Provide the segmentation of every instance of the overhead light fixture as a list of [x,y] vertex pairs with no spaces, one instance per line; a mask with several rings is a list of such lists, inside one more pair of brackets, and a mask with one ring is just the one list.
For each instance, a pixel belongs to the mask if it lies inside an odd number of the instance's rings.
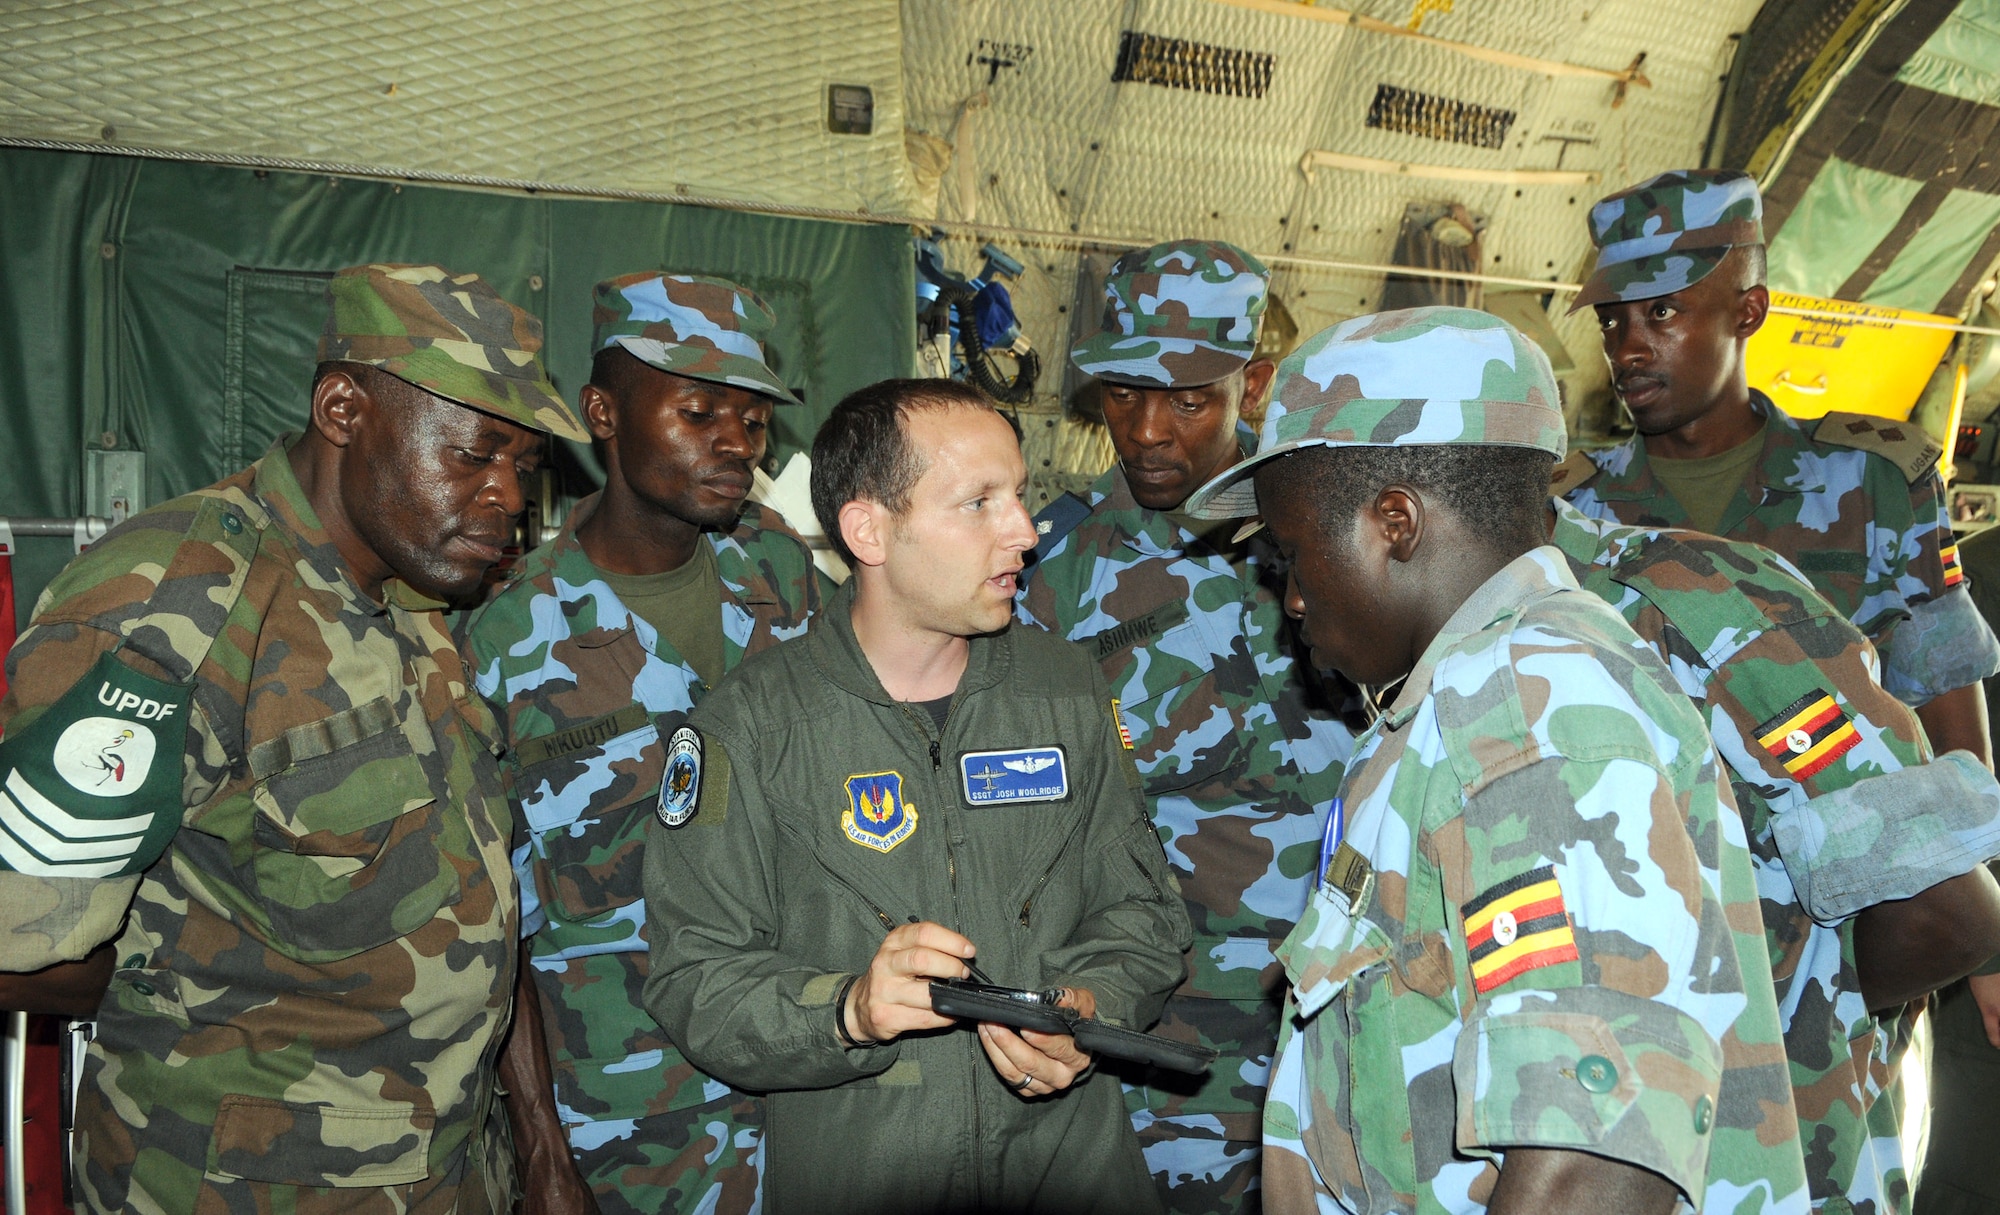
[[827,125],[830,133],[868,135],[872,133],[873,117],[872,89],[865,86],[830,84],[827,93]]
[[1475,234],[1470,227],[1450,215],[1444,215],[1429,226],[1428,230],[1430,237],[1440,245],[1454,249],[1467,247],[1472,243]]

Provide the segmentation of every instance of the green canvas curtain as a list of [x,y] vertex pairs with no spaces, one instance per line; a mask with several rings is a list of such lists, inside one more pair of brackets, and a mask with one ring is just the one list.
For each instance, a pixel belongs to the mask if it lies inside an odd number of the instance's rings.
[[[758,290],[777,313],[772,365],[807,405],[777,410],[772,444],[782,459],[805,445],[834,402],[854,388],[911,370],[915,351],[912,253],[906,228],[829,223],[662,204],[559,199],[123,157],[0,148],[0,515],[82,514],[88,448],[144,451],[148,505],[209,483],[257,457],[276,435],[301,426],[330,271],[362,262],[430,262],[477,273],[544,322],[547,360],[558,389],[571,401],[589,373],[590,288],[615,274],[650,269],[723,275]],[[17,539],[17,599],[23,620],[40,588],[69,557],[68,541]],[[594,471],[588,451],[571,450],[570,466]]]

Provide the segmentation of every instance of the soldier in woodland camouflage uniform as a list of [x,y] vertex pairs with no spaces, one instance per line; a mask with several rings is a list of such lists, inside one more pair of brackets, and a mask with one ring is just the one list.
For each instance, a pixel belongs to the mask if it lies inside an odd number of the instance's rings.
[[1928,747],[1913,715],[1875,682],[1873,653],[1860,633],[1777,556],[1759,547],[1679,530],[1637,528],[1588,518],[1558,499],[1551,537],[1582,586],[1610,602],[1667,663],[1683,690],[1705,714],[1720,757],[1728,766],[1750,843],[1815,1210],[1876,1215],[1909,1210],[1891,1026],[1877,1023],[1868,1008],[1893,1008],[1976,967],[2000,948],[2000,893],[1979,863],[2000,850],[2000,786],[1972,755],[1957,751],[1927,765]]
[[[1838,411],[1808,424],[1793,420],[1744,380],[1743,343],[1762,325],[1769,298],[1763,283],[1762,203],[1753,180],[1734,171],[1690,170],[1664,174],[1597,203],[1588,217],[1598,265],[1573,306],[1596,306],[1615,386],[1640,432],[1618,448],[1568,458],[1555,484],[1585,514],[1639,525],[1689,527],[1763,545],[1786,557],[1882,651],[1884,687],[1914,707],[1934,741],[1990,758],[1977,682],[2000,669],[2000,646],[1965,594],[1936,469],[1940,446],[1915,425]],[[1664,481],[1695,485],[1720,475],[1703,499],[1683,503]]]
[[578,504],[554,541],[529,555],[468,631],[478,686],[504,720],[527,839],[515,854],[528,945],[519,1017],[507,1077],[531,1208],[586,1185],[605,1212],[749,1212],[758,1198],[759,1103],[696,1071],[645,1010],[641,994],[649,966],[640,860],[648,821],[674,805],[671,741],[710,685],[747,655],[802,633],[821,596],[809,550],[773,511],[744,503],[774,405],[797,402],[765,363],[762,343],[775,319],[755,293],[719,279],[644,273],[601,282],[596,290],[593,376],[580,409],[606,455],[606,490]]
[[1311,671],[1293,660],[1268,547],[1233,540],[1234,522],[1218,527],[1176,513],[1191,490],[1239,457],[1238,407],[1261,396],[1273,366],[1251,357],[1267,288],[1265,267],[1232,245],[1182,240],[1124,256],[1107,283],[1104,327],[1072,352],[1079,367],[1102,380],[1105,417],[1120,461],[1088,491],[1088,502],[1066,495],[1037,519],[1043,535],[1021,597],[1020,617],[1083,644],[1099,662],[1118,699],[1121,725],[1145,779],[1148,805],[1180,881],[1196,931],[1189,976],[1167,1007],[1161,1032],[1216,1047],[1222,1056],[1203,1078],[1134,1071],[1128,1099],[1146,1157],[1171,1211],[1255,1211],[1261,1109],[1280,1008],[1281,975],[1271,951],[1304,910],[1308,870],[1326,803],[1337,788],[1352,737],[1320,702]]
[[1408,675],[1393,703],[1357,743],[1339,806],[1329,820],[1311,906],[1280,952],[1294,988],[1266,1112],[1266,1203],[1274,1209],[1376,1211],[1802,1211],[1807,1190],[1745,837],[1702,723],[1662,663],[1600,599],[1579,590],[1561,553],[1543,544],[1542,479],[1566,445],[1555,385],[1541,352],[1497,318],[1461,309],[1425,308],[1354,319],[1312,338],[1282,365],[1257,454],[1197,492],[1189,509],[1214,518],[1262,511],[1292,572],[1287,600],[1319,662],[1371,687]]
[[95,1211],[505,1212],[512,1162],[493,1124],[494,1069],[514,987],[518,901],[507,851],[511,819],[495,721],[471,689],[439,602],[474,594],[500,552],[546,433],[584,435],[541,371],[539,325],[477,278],[426,266],[364,266],[335,275],[307,432],[281,443],[245,472],[136,516],[81,556],[51,585],[10,657],[0,756],[9,791],[0,801],[0,937],[10,969],[81,954],[123,927],[83,1081],[77,1135],[83,1201]]

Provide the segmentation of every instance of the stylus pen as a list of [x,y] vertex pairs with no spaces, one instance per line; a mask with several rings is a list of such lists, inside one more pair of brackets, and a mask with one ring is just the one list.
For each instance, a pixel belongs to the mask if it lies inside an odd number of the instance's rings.
[[[973,959],[962,959],[970,975],[975,981],[990,986],[998,986],[981,969]],[[924,922],[914,914],[908,917],[907,922],[913,924]]]

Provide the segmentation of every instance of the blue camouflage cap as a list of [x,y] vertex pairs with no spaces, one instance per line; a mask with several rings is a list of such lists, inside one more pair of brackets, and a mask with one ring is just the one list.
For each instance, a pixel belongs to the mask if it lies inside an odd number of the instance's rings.
[[1105,285],[1105,304],[1100,331],[1081,341],[1070,353],[1075,364],[1087,374],[1120,383],[1163,388],[1203,386],[1221,380],[1247,364],[1253,357],[1268,288],[1268,269],[1240,248],[1221,242],[1182,239],[1127,253],[1115,262]]
[[1690,287],[1712,273],[1733,246],[1763,244],[1761,197],[1755,180],[1740,171],[1689,169],[1662,174],[1595,203],[1588,216],[1589,229],[1598,253],[1594,269],[1569,311],[1596,304],[1654,298]]
[[1536,344],[1495,315],[1459,307],[1425,307],[1360,316],[1320,331],[1281,362],[1254,454],[1218,475],[1191,495],[1183,510],[1199,518],[1234,518],[1257,514],[1254,467],[1279,456],[1310,446],[1402,446],[1468,444],[1532,447],[1563,458],[1567,439],[1558,390],[1548,359]]
[[787,404],[800,404],[768,365],[764,342],[776,324],[773,312],[753,291],[724,279],[644,271],[599,282],[594,291],[592,352],[617,344],[648,365],[673,374],[740,387]]

